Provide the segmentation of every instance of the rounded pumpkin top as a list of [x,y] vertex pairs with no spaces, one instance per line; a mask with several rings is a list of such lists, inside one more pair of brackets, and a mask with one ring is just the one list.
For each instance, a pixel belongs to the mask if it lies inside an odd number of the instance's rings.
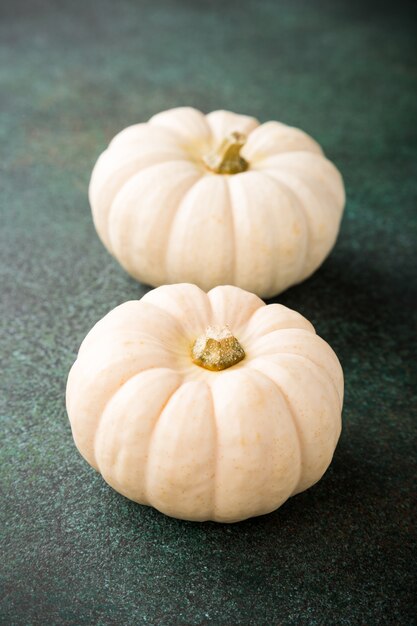
[[104,244],[129,273],[141,281],[155,286],[168,283],[191,282],[207,290],[219,284],[233,284],[264,297],[269,297],[306,278],[320,265],[334,244],[338,231],[345,200],[343,181],[337,169],[324,155],[318,143],[303,131],[275,121],[260,124],[255,118],[226,111],[215,111],[206,115],[191,107],[182,107],[158,113],[147,122],[131,126],[116,135],[95,165],[90,183],[89,194],[96,229]]

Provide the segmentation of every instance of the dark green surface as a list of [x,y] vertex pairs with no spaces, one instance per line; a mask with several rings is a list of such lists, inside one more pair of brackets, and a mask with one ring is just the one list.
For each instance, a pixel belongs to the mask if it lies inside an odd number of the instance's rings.
[[[1,411],[3,428],[1,459],[2,504],[2,624],[99,624],[334,625],[415,624],[412,594],[415,539],[412,494],[416,465],[412,359],[415,355],[413,311],[417,189],[417,149],[415,16],[409,5],[336,2],[195,2],[191,0],[71,2],[23,1],[1,2],[1,243]],[[94,322],[117,304],[145,293],[108,255],[94,233],[86,193],[91,168],[100,151],[118,130],[164,109],[188,103],[204,110],[227,108],[300,126],[319,140],[345,176],[348,200],[340,238],[332,256],[312,279],[282,295],[279,300],[306,315],[339,354],[346,376],[344,431],[331,468],[319,485],[287,502],[277,513],[231,526],[179,522],[119,497],[86,465],[74,448],[63,402],[66,376],[81,341]]]

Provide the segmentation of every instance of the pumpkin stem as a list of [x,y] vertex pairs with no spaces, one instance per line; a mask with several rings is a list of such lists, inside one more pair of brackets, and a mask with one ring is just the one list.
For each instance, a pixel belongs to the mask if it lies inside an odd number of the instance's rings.
[[245,357],[245,353],[242,347],[238,341],[233,335],[228,327],[209,326],[204,334],[200,335],[193,344],[192,351],[192,358],[194,363],[211,371],[220,371],[230,367],[241,361]]
[[218,148],[208,155],[203,158],[204,162],[209,169],[218,174],[236,174],[244,171],[248,169],[249,163],[240,155],[240,151],[247,139],[246,135],[238,132],[232,132],[221,144]]

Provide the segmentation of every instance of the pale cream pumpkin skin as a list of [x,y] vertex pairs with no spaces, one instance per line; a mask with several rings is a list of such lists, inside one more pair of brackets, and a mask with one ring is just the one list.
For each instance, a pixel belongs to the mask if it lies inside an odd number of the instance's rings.
[[[193,282],[206,291],[220,284],[236,285],[264,297],[269,297],[310,276],[324,260],[336,241],[345,201],[344,185],[340,173],[324,155],[318,143],[302,131],[275,121],[261,124],[254,118],[225,111],[215,111],[207,115],[188,106],[158,113],[146,123],[130,126],[117,135],[95,165],[90,183],[89,196],[96,230],[106,247],[129,273],[142,282],[156,286],[169,283]],[[244,163],[243,168],[232,161],[232,173],[222,173],[222,167],[216,168],[216,156],[226,138],[241,136],[237,151]]]
[[[327,343],[316,335],[313,326],[298,313],[279,304],[265,305],[257,296],[233,286],[216,287],[207,294],[193,284],[162,286],[146,294],[141,300],[127,302],[117,307],[96,324],[86,337],[69,375],[67,387],[67,408],[75,441],[80,452],[113,488],[132,500],[154,507],[168,515],[188,520],[234,522],[273,511],[289,498],[316,483],[330,464],[340,433],[343,396],[343,373],[338,359]],[[201,358],[201,336],[214,325],[227,339],[231,334],[245,354],[241,360],[221,371],[213,371],[193,362],[193,355]]]

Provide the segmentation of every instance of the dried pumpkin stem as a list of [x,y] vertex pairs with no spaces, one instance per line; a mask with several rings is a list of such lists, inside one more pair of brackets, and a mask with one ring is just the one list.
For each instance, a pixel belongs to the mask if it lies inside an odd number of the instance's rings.
[[227,326],[223,327],[209,326],[206,330],[206,332],[198,337],[192,347],[192,358],[194,363],[211,371],[220,371],[230,367],[241,361],[245,357],[245,353],[242,347],[238,341],[233,335]]
[[248,169],[249,163],[240,155],[240,151],[247,139],[246,135],[238,132],[232,132],[221,144],[216,150],[208,155],[203,159],[207,167],[213,172],[221,174],[234,174],[242,172]]

